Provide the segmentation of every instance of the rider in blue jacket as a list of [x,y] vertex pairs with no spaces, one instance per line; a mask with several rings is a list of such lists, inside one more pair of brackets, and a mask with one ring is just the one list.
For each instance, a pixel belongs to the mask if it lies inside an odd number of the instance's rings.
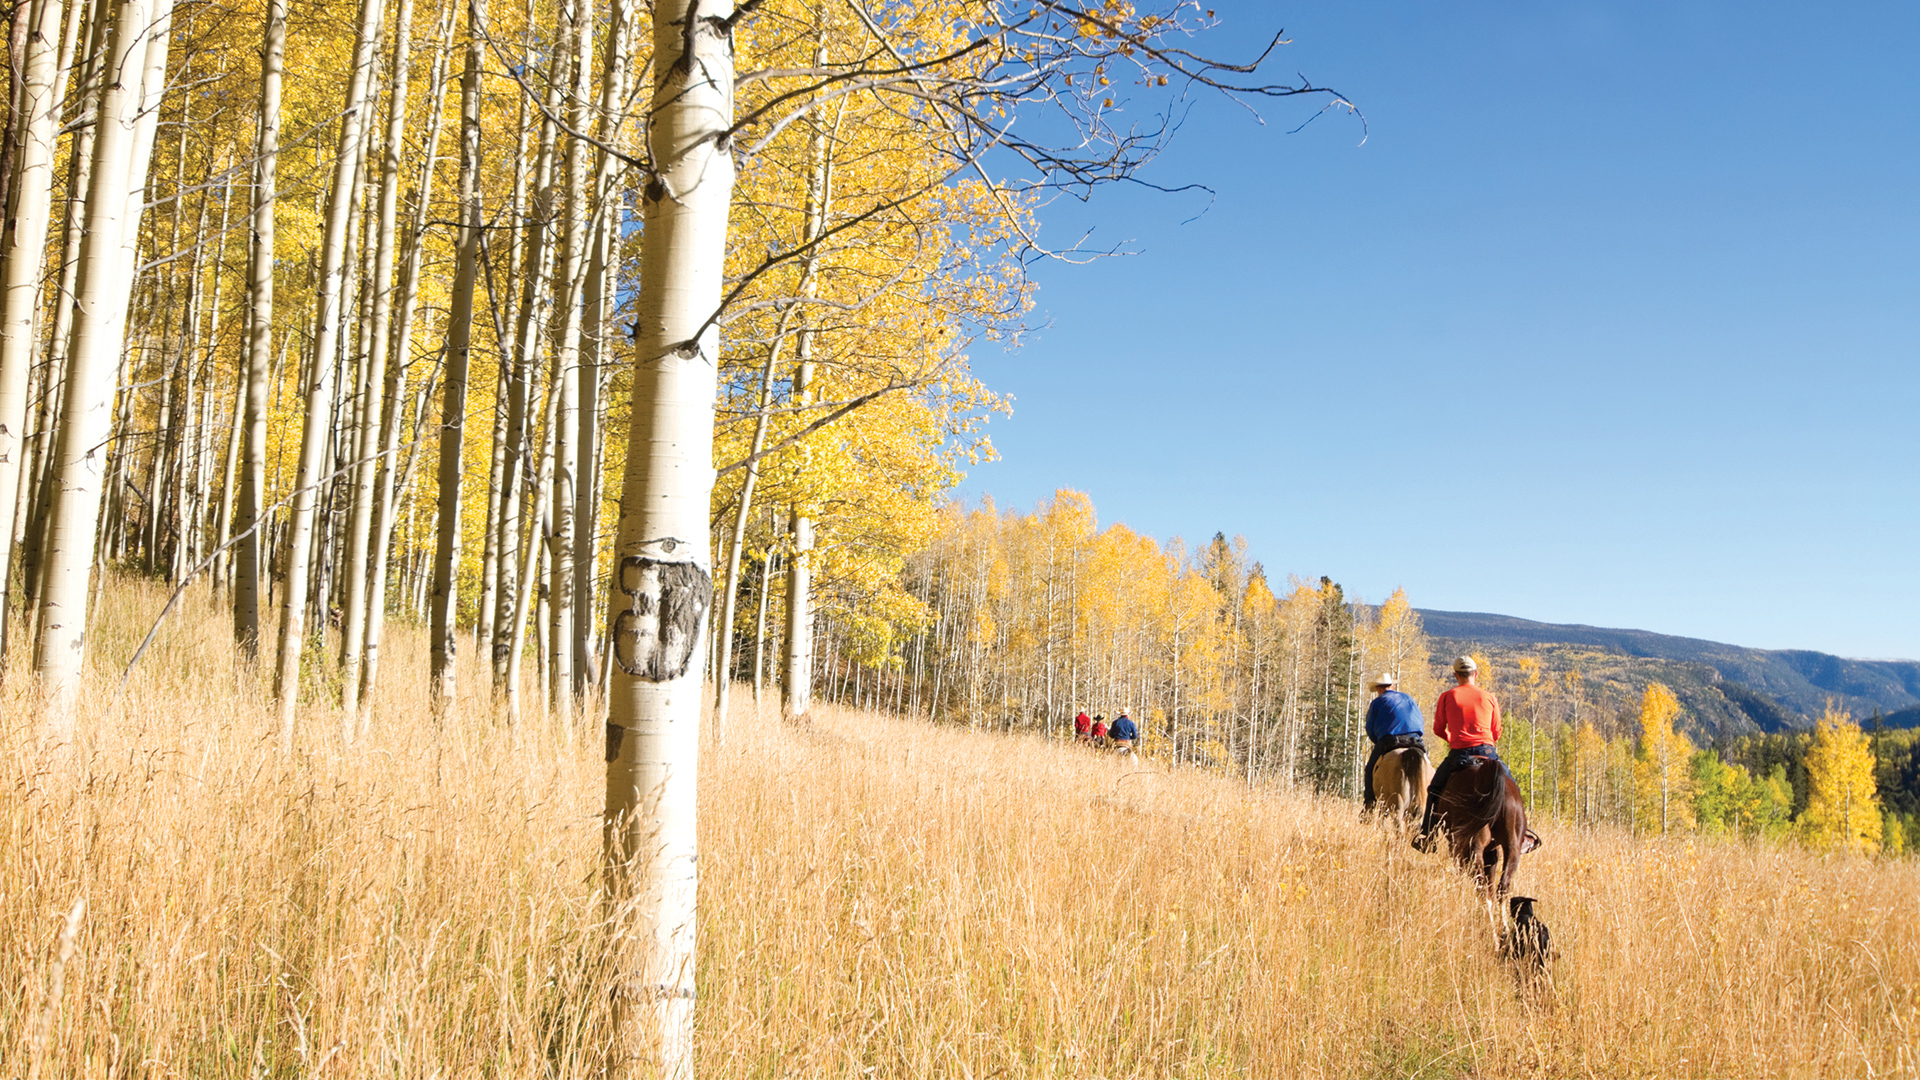
[[1110,740],[1117,746],[1124,748],[1129,748],[1138,740],[1138,730],[1125,709],[1112,724],[1108,733]]
[[1392,674],[1381,674],[1374,679],[1371,685],[1377,695],[1369,706],[1364,728],[1374,747],[1363,772],[1363,812],[1371,810],[1377,798],[1373,775],[1376,764],[1385,753],[1402,748],[1416,749],[1425,757],[1424,723],[1420,709],[1412,697],[1395,689],[1396,679]]

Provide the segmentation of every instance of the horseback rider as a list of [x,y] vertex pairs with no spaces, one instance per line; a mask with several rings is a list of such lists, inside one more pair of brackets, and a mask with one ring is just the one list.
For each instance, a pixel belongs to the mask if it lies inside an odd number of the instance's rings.
[[1436,803],[1450,776],[1476,758],[1490,759],[1505,772],[1505,766],[1494,746],[1501,730],[1498,700],[1476,684],[1477,663],[1469,656],[1460,656],[1451,666],[1457,685],[1442,693],[1436,705],[1433,732],[1448,742],[1451,751],[1437,768],[1428,788],[1425,813],[1416,844],[1429,844],[1435,817]]
[[1382,755],[1400,749],[1418,750],[1423,760],[1426,756],[1423,719],[1417,704],[1411,696],[1396,689],[1397,681],[1395,675],[1383,673],[1374,679],[1370,686],[1377,695],[1368,707],[1365,723],[1366,734],[1372,742],[1372,750],[1364,771],[1363,812],[1371,811],[1377,799],[1374,777],[1374,770]]

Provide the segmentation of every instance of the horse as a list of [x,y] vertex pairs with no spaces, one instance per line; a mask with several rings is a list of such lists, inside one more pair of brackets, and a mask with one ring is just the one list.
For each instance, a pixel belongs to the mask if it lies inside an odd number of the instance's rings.
[[1374,767],[1373,774],[1376,808],[1381,815],[1396,817],[1404,824],[1418,821],[1424,811],[1425,794],[1434,771],[1424,754],[1414,748],[1401,748],[1384,753]]
[[[1452,775],[1435,804],[1436,824],[1445,831],[1454,859],[1464,868],[1470,868],[1481,888],[1489,888],[1494,899],[1505,898],[1510,893],[1520,857],[1539,845],[1538,837],[1527,827],[1526,810],[1518,785],[1502,766],[1491,759],[1472,759]],[[1494,870],[1496,862],[1501,868],[1496,880]]]

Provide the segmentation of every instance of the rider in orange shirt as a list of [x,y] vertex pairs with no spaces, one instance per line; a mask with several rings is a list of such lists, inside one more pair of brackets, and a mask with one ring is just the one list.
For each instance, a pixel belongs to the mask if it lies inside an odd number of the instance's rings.
[[1426,841],[1434,823],[1436,801],[1450,776],[1473,758],[1489,758],[1505,769],[1494,745],[1500,734],[1500,713],[1497,698],[1476,684],[1477,665],[1471,657],[1461,656],[1452,663],[1457,685],[1443,693],[1436,704],[1433,727],[1434,733],[1447,741],[1451,751],[1436,770],[1429,787],[1419,841]]

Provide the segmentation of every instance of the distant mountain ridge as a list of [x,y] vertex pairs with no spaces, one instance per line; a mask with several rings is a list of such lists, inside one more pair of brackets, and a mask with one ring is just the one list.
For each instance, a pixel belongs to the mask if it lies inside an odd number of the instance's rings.
[[1476,645],[1502,648],[1558,646],[1585,647],[1628,659],[1627,667],[1643,668],[1645,678],[1676,670],[1698,675],[1695,701],[1682,700],[1698,711],[1698,726],[1716,734],[1734,734],[1746,726],[1771,731],[1808,726],[1831,698],[1863,722],[1877,710],[1890,726],[1920,726],[1920,660],[1853,660],[1811,650],[1764,650],[1640,630],[1546,623],[1489,613],[1418,610],[1428,636],[1441,651],[1465,651]]

